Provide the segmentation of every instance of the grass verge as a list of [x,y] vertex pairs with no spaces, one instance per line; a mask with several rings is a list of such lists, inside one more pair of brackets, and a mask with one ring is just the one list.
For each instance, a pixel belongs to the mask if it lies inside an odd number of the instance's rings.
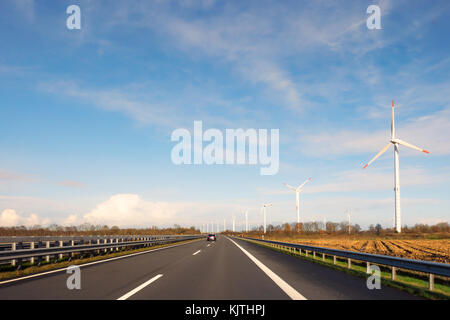
[[[426,280],[426,276],[420,275],[411,276],[411,273],[400,270],[397,269],[396,280],[391,280],[391,272],[389,267],[379,266],[381,271],[381,281],[382,285],[390,286],[423,298],[437,300],[450,300],[450,290],[449,281],[447,280],[436,277],[435,280],[434,291],[428,290],[428,281]],[[333,258],[327,255],[323,261],[322,259],[322,255],[317,255],[315,259],[310,252],[307,257],[303,251],[301,255],[297,252],[275,247],[271,245],[257,241],[250,240],[243,238],[238,238],[279,252],[287,254],[306,260],[330,267],[336,270],[340,271],[363,278],[367,278],[366,267],[365,262],[359,262],[352,260],[351,269],[348,269],[346,259],[337,259],[336,264],[333,264]]]
[[63,269],[71,265],[78,265],[91,262],[103,260],[116,257],[124,256],[129,254],[147,251],[151,251],[155,249],[169,246],[198,241],[204,239],[195,239],[193,240],[189,240],[166,244],[130,250],[113,252],[114,253],[107,253],[85,258],[72,258],[71,260],[67,257],[60,259],[56,262],[43,262],[40,266],[36,265],[32,265],[29,263],[24,263],[21,270],[14,270],[15,268],[9,265],[0,267],[0,281],[7,280],[53,270]]

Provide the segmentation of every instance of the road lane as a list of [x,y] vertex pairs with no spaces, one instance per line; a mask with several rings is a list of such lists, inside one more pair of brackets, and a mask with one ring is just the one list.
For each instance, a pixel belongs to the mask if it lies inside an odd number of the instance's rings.
[[171,299],[175,300],[186,299],[202,300],[217,299],[225,300],[229,299],[274,300],[284,299],[289,300],[290,298],[260,269],[238,248],[224,236],[219,236],[217,242],[211,242],[209,248],[207,243],[201,253],[176,265],[170,266],[164,270],[164,277],[157,282],[135,294],[131,299]]
[[159,274],[163,274],[168,265],[175,265],[184,259],[191,257],[191,253],[204,247],[206,241],[200,240],[173,247],[162,249],[144,254],[88,266],[81,268],[81,290],[71,290],[67,289],[66,284],[67,279],[70,275],[64,271],[43,276],[11,283],[0,285],[0,299],[80,299],[110,299],[114,300],[127,293],[151,278]]

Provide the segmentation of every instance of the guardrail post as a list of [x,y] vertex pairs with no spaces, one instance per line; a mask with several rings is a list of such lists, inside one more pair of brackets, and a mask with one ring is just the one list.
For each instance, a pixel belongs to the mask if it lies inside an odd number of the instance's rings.
[[313,259],[316,259],[316,253],[317,252],[313,251]]
[[309,251],[305,250],[305,256],[308,257],[308,252]]
[[[50,262],[50,255],[47,255],[45,258],[46,262]],[[44,247],[49,248],[50,248],[50,241],[46,241],[46,246]]]
[[[15,251],[17,248],[17,243],[12,243],[11,246],[11,251]],[[14,259],[12,259],[11,262],[11,266],[16,266],[16,262],[18,262]]]
[[[101,240],[99,239],[97,239],[97,243],[98,245],[101,244]],[[100,255],[100,249],[98,249],[97,252],[98,255]]]
[[325,261],[325,254],[323,252],[322,257],[322,261]]
[[397,268],[396,267],[392,267],[392,272],[391,276],[392,280],[396,280],[396,270]]
[[[32,242],[30,244],[30,249],[35,249],[35,244],[36,243]],[[35,263],[35,258],[33,257],[30,258],[30,263],[33,264]]]
[[[38,256],[37,259],[38,266],[40,266],[42,262],[42,256]],[[42,241],[38,241],[38,248],[42,248]]]
[[366,262],[366,273],[369,274],[370,272],[370,263],[368,262]]
[[434,274],[431,274],[430,272],[429,277],[429,290],[432,291],[434,290]]
[[[71,240],[71,246],[74,247],[75,245],[75,241],[73,240]],[[74,257],[75,255],[75,254],[73,251],[71,254],[71,257]]]
[[335,256],[333,256],[333,264],[336,265],[337,261],[337,257]]
[[352,259],[348,258],[348,269],[351,269],[351,260]]
[[[63,241],[59,241],[59,247],[63,248],[62,247],[64,246],[64,242]],[[59,259],[63,259],[63,254],[59,254]]]

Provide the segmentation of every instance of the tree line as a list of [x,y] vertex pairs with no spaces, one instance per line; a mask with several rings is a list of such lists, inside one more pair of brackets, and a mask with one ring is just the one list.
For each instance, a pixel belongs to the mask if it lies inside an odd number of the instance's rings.
[[199,234],[200,230],[192,226],[190,228],[182,227],[176,224],[172,227],[162,228],[155,226],[143,228],[120,228],[117,226],[110,227],[106,225],[94,225],[87,223],[85,223],[78,226],[63,226],[55,224],[52,224],[46,227],[39,225],[28,227],[24,226],[4,227],[0,227],[0,236],[72,236],[95,235],[172,235],[195,234]]
[[[381,235],[395,233],[395,228],[383,228],[381,224],[370,225],[367,230],[363,230],[359,224],[348,224],[348,222],[338,222],[340,223],[330,222],[325,223],[321,222],[307,222],[298,224],[296,223],[286,223],[279,225],[268,225],[266,229],[266,233],[273,234],[287,235],[300,233],[303,234],[365,234]],[[402,233],[410,234],[413,233],[450,233],[450,225],[446,222],[441,222],[433,225],[423,224],[416,224],[413,226],[408,226],[406,225],[402,227]],[[251,230],[251,233],[256,233],[258,234],[263,232],[263,226],[259,226]]]

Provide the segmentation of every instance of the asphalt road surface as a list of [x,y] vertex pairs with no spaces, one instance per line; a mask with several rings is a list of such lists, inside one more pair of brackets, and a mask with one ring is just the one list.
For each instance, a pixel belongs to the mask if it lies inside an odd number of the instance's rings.
[[71,274],[61,271],[26,279],[5,283],[0,282],[0,299],[121,299],[175,299],[200,300],[231,299],[235,300],[324,299],[418,299],[414,296],[390,287],[383,287],[379,290],[369,290],[366,286],[366,280],[311,262],[278,252],[245,241],[218,235],[217,243],[201,240],[128,257],[81,267],[81,289],[68,290],[66,283]]

